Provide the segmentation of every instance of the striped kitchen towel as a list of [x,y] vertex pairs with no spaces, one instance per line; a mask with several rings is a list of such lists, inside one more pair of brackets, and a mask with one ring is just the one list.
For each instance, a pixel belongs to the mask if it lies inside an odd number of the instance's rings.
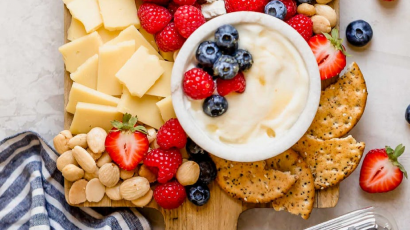
[[124,208],[120,209],[108,208],[82,208],[72,207],[67,204],[64,194],[63,177],[56,167],[56,160],[58,155],[38,134],[31,132],[25,132],[20,134],[10,137],[0,142],[0,229],[71,229],[121,229],[146,230],[150,229],[149,222],[134,208]]

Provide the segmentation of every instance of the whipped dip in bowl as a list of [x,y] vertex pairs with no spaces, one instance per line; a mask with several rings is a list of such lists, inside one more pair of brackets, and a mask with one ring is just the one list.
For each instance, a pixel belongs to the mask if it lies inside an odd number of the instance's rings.
[[[321,90],[320,76],[316,60],[310,48],[304,39],[291,27],[284,22],[274,17],[264,14],[252,12],[237,12],[224,15],[207,22],[193,33],[188,39],[180,51],[175,62],[172,75],[171,85],[173,105],[180,124],[193,141],[210,153],[224,159],[241,162],[250,162],[267,159],[276,156],[290,148],[302,137],[309,127],[317,111]],[[184,73],[191,69],[196,67],[198,63],[195,57],[195,51],[202,41],[214,40],[214,32],[221,26],[227,24],[234,26],[239,33],[239,47],[249,51],[253,58],[253,66],[248,70],[243,72],[246,80],[246,88],[244,93],[231,93],[225,96],[228,103],[228,109],[223,115],[216,117],[211,117],[205,114],[203,110],[204,100],[194,100],[187,96],[182,88]]]

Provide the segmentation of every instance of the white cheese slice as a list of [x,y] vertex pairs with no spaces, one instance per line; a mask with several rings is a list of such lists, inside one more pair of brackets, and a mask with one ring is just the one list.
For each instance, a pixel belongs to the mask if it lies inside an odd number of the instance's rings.
[[141,34],[145,39],[146,40],[148,41],[157,52],[159,51],[158,47],[155,41],[155,37],[154,35],[149,33],[144,29],[142,27],[138,29]]
[[176,118],[176,115],[173,106],[171,96],[169,96],[156,103],[157,106],[160,111],[161,116],[164,122],[166,122],[170,119],[172,118]]
[[73,81],[85,86],[91,88],[95,90],[97,89],[98,67],[98,53],[90,58],[84,63],[79,67],[77,69],[73,74],[72,72],[70,76]]
[[76,19],[72,17],[71,21],[70,26],[67,32],[67,39],[71,41],[73,41],[86,35],[87,35],[87,33],[82,23]]
[[64,4],[66,4],[66,5],[75,0],[63,0]]
[[161,50],[159,51],[162,57],[166,60],[170,62],[174,62],[174,52],[164,52]]
[[132,25],[138,28],[140,27],[140,22],[137,16],[137,10],[135,0],[98,0],[102,17],[103,19],[105,29],[112,31],[117,30],[122,30]]
[[120,33],[122,31],[110,31],[106,29],[103,27],[102,27],[97,30],[97,31],[101,37],[101,38],[104,44],[105,43],[106,43],[117,37]]
[[97,0],[75,0],[66,5],[68,9],[69,9],[72,16],[78,20],[83,24],[85,28],[87,33],[89,33],[95,31],[103,25],[103,21],[100,12],[99,6]]
[[148,95],[163,97],[167,97],[171,95],[171,83],[172,69],[174,64],[173,62],[161,61],[162,60],[158,61],[164,70],[164,72],[161,76],[155,83],[146,93]]

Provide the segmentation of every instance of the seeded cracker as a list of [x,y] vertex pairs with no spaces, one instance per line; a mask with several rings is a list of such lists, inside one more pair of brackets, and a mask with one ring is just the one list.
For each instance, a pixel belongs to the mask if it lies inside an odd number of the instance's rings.
[[342,137],[348,133],[356,124],[360,119],[364,111],[368,95],[365,81],[361,72],[357,64],[354,61],[343,76],[339,78],[337,82],[326,88],[321,94],[320,104],[314,120],[307,133],[308,134],[324,140]]
[[305,134],[292,148],[302,156],[311,169],[313,176],[315,179],[315,189],[322,189],[336,185],[350,175],[356,168],[360,162],[366,144],[362,142],[358,142],[351,136],[339,139],[337,138],[329,140],[321,140]]
[[222,159],[215,156],[211,156],[216,165],[218,171],[216,181],[223,190],[233,197],[251,203],[267,203],[286,194],[295,183],[297,179],[297,176],[293,175],[289,172],[282,172],[271,169],[267,169],[266,161],[261,161],[249,163],[234,162]]
[[273,208],[277,211],[286,210],[291,213],[296,215],[300,215],[304,219],[308,219],[312,211],[315,198],[315,194],[314,179],[311,170],[302,157],[293,150],[290,149],[278,156],[267,160],[266,161],[269,167],[270,168],[281,171],[289,171],[298,177],[298,179],[291,189],[286,193],[286,195],[273,201],[272,204]]

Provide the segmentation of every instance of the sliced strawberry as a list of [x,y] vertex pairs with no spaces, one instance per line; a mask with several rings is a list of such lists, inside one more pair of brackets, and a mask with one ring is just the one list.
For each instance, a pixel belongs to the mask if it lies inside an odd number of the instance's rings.
[[144,126],[136,126],[137,122],[137,117],[133,117],[129,114],[124,114],[122,122],[118,121],[113,121],[112,124],[114,128],[110,131],[105,141],[105,146],[106,150],[109,154],[113,161],[118,164],[120,168],[129,171],[134,170],[139,163],[143,158],[148,151],[149,147],[149,142],[147,136],[147,132]]
[[337,29],[332,29],[332,35],[326,34],[319,34],[312,37],[308,42],[316,58],[319,68],[321,79],[324,80],[337,76],[343,70],[346,65],[346,56],[347,56],[345,48],[342,44],[342,39],[338,38],[338,33]]
[[387,146],[385,149],[377,149],[369,151],[364,160],[362,166],[360,173],[360,185],[363,190],[370,193],[382,193],[394,190],[396,188],[400,185],[403,179],[403,174],[407,179],[407,173],[403,166],[398,162],[398,157],[402,155],[404,151],[405,147],[401,145],[398,145],[395,150]]

